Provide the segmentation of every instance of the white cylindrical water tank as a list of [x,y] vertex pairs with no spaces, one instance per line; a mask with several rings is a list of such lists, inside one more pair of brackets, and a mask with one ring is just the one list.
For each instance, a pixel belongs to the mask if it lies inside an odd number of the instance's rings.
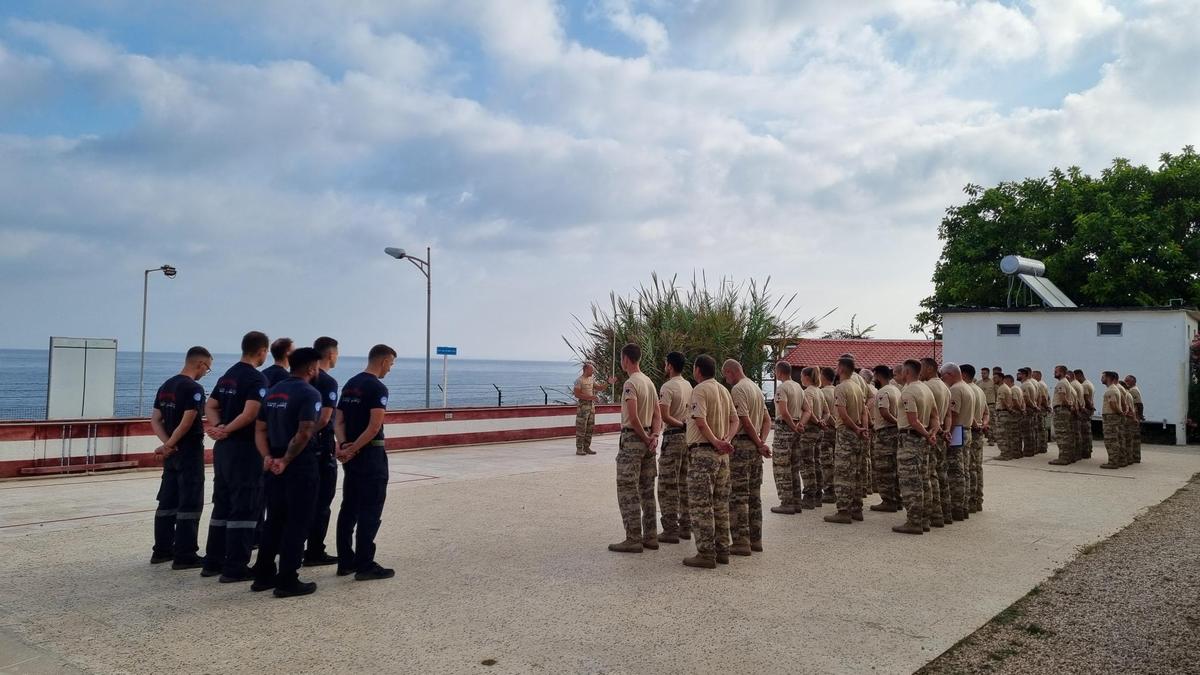
[[1045,266],[1041,261],[1014,255],[1008,255],[1003,257],[1000,263],[1000,267],[1002,272],[1007,275],[1026,274],[1038,277],[1044,276],[1045,272]]

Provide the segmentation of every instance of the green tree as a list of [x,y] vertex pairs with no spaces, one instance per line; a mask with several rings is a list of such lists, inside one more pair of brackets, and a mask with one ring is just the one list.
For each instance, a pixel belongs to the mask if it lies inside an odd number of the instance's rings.
[[861,326],[856,323],[856,313],[851,318],[848,326],[830,331],[828,331],[821,335],[821,339],[870,339],[870,333],[874,332],[877,324],[871,324],[867,326]]
[[[641,369],[659,386],[665,379],[663,365],[667,352],[682,351],[690,364],[696,356],[707,353],[720,361],[727,358],[737,359],[751,378],[760,382],[765,365],[782,354],[785,348],[801,336],[817,329],[817,319],[798,320],[794,295],[788,298],[774,298],[769,289],[770,279],[760,284],[753,280],[739,285],[725,278],[712,290],[703,274],[685,289],[678,287],[675,276],[666,281],[653,274],[649,285],[642,285],[632,297],[621,297],[611,292],[608,308],[592,303],[590,323],[576,317],[577,336],[563,339],[579,359],[593,361],[601,374],[613,370],[614,352],[630,341],[642,347]],[[618,363],[614,375],[621,381],[625,380]]]
[[1200,305],[1200,155],[1189,145],[1178,154],[1164,153],[1156,170],[1118,158],[1096,178],[1073,166],[1065,172],[1055,168],[1048,177],[1001,183],[993,188],[966,185],[967,203],[948,208],[938,230],[944,249],[933,273],[934,294],[923,300],[911,330],[940,333],[940,318],[934,309],[944,306],[1005,306],[1008,282],[997,266],[1003,255],[1016,254],[1044,261],[1047,276],[1078,304],[1088,306],[1166,305],[1170,299],[1181,298],[1189,305]]

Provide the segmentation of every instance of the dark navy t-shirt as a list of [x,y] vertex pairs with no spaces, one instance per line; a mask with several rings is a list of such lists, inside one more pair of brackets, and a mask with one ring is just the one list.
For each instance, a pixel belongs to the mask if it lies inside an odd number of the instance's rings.
[[277,364],[273,364],[261,372],[266,379],[269,387],[272,387],[282,381],[290,377],[290,373],[288,369]]
[[[333,408],[337,408],[338,398],[338,382],[324,370],[319,370],[313,384],[321,396],[323,406]],[[334,419],[331,414],[328,424],[322,431],[333,433]]]
[[[307,382],[297,377],[290,377],[270,389],[260,410],[259,419],[266,422],[268,434],[270,452],[273,457],[282,457],[302,422],[318,420],[322,406],[319,393]],[[316,434],[305,448],[304,453],[312,451]]]
[[[371,410],[376,409],[386,409],[388,397],[388,389],[374,374],[363,372],[352,377],[343,388],[337,407],[342,411],[346,434],[346,441],[353,442],[362,434],[369,425]],[[380,441],[384,439],[382,427],[374,439]]]
[[[268,392],[268,383],[266,377],[250,364],[239,362],[231,367],[217,382],[210,396],[220,403],[220,424],[228,424],[244,412],[245,404],[250,401],[261,402]],[[254,424],[252,423],[231,433],[230,438],[242,441],[254,441]]]
[[157,391],[154,408],[160,411],[167,435],[173,435],[186,411],[195,410],[197,414],[190,428],[183,437],[187,440],[203,440],[203,424],[202,420],[205,402],[205,394],[202,386],[189,376],[178,374],[167,380]]

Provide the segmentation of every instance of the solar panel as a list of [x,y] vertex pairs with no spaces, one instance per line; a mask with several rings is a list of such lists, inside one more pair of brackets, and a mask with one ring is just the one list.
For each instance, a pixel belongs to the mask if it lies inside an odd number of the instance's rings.
[[1040,298],[1046,307],[1076,307],[1077,305],[1072,301],[1049,279],[1022,273],[1015,275]]

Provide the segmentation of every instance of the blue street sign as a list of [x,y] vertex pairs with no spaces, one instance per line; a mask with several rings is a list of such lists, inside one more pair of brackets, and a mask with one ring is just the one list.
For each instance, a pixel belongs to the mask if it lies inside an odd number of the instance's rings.
[[437,355],[457,355],[457,348],[450,346],[437,346],[436,351]]

